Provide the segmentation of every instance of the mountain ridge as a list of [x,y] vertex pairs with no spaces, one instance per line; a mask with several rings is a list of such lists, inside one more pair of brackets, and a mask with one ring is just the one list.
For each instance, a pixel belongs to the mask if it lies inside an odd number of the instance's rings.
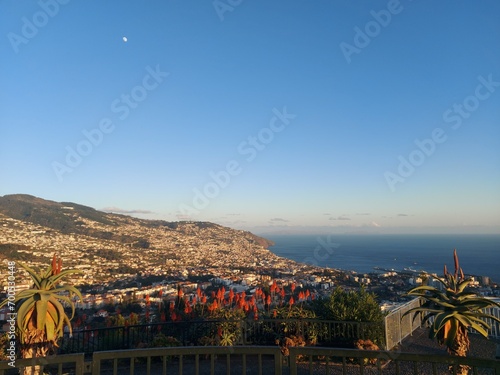
[[[8,195],[0,196],[0,213],[17,220],[24,221],[43,226],[66,233],[72,233],[86,235],[93,237],[109,239],[109,234],[104,232],[88,231],[79,226],[80,222],[72,220],[72,217],[62,210],[70,210],[78,214],[83,218],[112,226],[117,226],[117,222],[111,218],[125,218],[139,222],[146,226],[157,227],[163,226],[175,229],[184,223],[191,223],[200,227],[207,226],[218,226],[223,227],[218,224],[204,221],[180,221],[172,222],[161,220],[152,220],[136,218],[128,215],[106,212],[95,209],[91,207],[71,202],[58,202],[41,198],[27,194],[12,194]],[[244,231],[254,238],[255,241],[266,249],[270,246],[275,245],[272,241],[258,236],[250,232]],[[133,240],[129,238],[126,240]]]
[[[140,219],[125,215],[104,212],[72,202],[56,202],[24,194],[14,194],[0,197],[0,257],[9,260],[20,260],[33,266],[46,267],[55,251],[65,260],[66,267],[76,267],[86,271],[84,279],[78,281],[82,283],[104,283],[134,277],[140,274],[185,276],[192,275],[215,275],[229,277],[245,272],[260,274],[274,274],[278,272],[294,272],[300,269],[310,269],[310,266],[277,256],[266,248],[274,243],[247,231],[238,230],[207,222],[183,221],[174,222]],[[100,272],[94,272],[97,266]]]

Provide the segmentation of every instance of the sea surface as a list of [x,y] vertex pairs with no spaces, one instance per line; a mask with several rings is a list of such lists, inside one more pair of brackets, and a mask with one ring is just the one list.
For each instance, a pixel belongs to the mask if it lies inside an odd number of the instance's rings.
[[276,244],[268,249],[277,255],[297,261],[324,267],[346,270],[351,270],[363,273],[373,272],[375,267],[400,271],[406,268],[425,271],[442,275],[445,263],[449,271],[454,272],[453,250],[457,249],[461,267],[466,275],[489,276],[494,282],[500,282],[500,235],[346,235],[274,235],[268,234],[263,236],[271,240]]

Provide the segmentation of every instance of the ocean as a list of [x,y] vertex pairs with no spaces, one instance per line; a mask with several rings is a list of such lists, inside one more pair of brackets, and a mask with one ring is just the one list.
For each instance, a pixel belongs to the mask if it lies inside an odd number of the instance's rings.
[[346,270],[352,270],[361,273],[373,272],[375,267],[400,271],[407,268],[441,274],[445,263],[449,271],[454,272],[453,250],[457,249],[461,267],[466,275],[489,276],[494,282],[500,282],[500,235],[358,235],[273,235],[267,234],[263,236],[276,243],[268,249],[277,255],[297,261],[320,266]]

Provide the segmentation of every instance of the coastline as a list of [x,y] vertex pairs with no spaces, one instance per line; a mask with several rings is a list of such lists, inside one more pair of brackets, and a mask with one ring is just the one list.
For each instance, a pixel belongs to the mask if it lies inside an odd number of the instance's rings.
[[359,235],[344,234],[340,235],[305,235],[301,234],[273,235],[266,234],[266,238],[274,242],[275,246],[270,246],[268,250],[279,256],[299,262],[313,264],[318,266],[361,273],[372,273],[378,267],[389,270],[402,271],[410,268],[417,271],[423,270],[429,273],[441,274],[444,266],[452,267],[452,252],[456,248],[466,274],[478,277],[487,277],[493,282],[500,282],[500,270],[496,267],[500,252],[500,235],[471,235],[467,234],[455,235],[442,234],[418,235],[388,235],[384,234],[376,235],[369,234]]

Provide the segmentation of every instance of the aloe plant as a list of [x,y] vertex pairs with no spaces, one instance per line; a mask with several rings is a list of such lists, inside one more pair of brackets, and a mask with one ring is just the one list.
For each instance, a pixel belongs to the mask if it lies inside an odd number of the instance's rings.
[[[444,291],[432,286],[420,286],[410,290],[407,295],[420,297],[425,300],[424,305],[409,310],[403,316],[413,313],[415,318],[419,313],[424,313],[424,323],[434,318],[430,327],[429,337],[437,340],[442,345],[446,345],[448,354],[465,357],[470,347],[469,330],[473,329],[487,338],[490,327],[484,319],[490,319],[500,322],[498,318],[483,311],[490,307],[500,307],[500,304],[471,292],[465,289],[472,283],[472,278],[466,278],[460,265],[457,253],[455,248],[454,253],[454,263],[455,269],[453,274],[448,271],[445,264],[444,269],[444,278],[437,278],[443,287]],[[467,374],[469,370],[467,366],[460,366],[459,374]]]
[[[60,285],[61,281],[67,276],[81,271],[76,270],[62,270],[62,260],[54,256],[51,265],[43,272],[38,273],[26,265],[20,263],[16,264],[24,269],[31,278],[32,284],[30,288],[17,293],[15,300],[17,314],[16,323],[16,330],[22,358],[42,357],[47,355],[58,346],[57,342],[63,335],[65,326],[69,328],[70,334],[72,330],[70,322],[74,315],[75,307],[72,298],[75,294],[82,301],[82,296],[78,289],[70,285]],[[72,311],[71,317],[66,314],[63,304],[68,304]],[[0,307],[6,304],[7,300],[1,302]]]

